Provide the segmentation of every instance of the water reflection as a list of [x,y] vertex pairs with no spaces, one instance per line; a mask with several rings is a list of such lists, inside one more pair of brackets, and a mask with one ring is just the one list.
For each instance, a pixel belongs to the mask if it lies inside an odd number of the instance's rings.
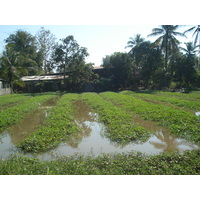
[[37,109],[30,113],[25,116],[18,124],[14,125],[9,128],[9,131],[11,135],[11,139],[13,144],[17,144],[21,142],[27,137],[35,131],[38,127],[38,126],[42,125],[49,112],[49,108],[51,108],[56,105],[57,99],[58,98],[53,98],[39,105],[38,109]]
[[148,141],[141,143],[130,142],[125,144],[111,141],[106,137],[104,124],[100,123],[98,120],[98,115],[92,112],[84,102],[78,101],[73,103],[77,111],[75,116],[76,118],[76,122],[82,130],[78,133],[72,137],[65,143],[60,144],[59,147],[46,153],[40,154],[40,158],[44,160],[48,160],[53,159],[56,157],[70,155],[78,154],[85,155],[91,155],[96,156],[102,153],[121,153],[133,151],[139,151],[146,154],[150,155],[154,154],[158,154],[164,151],[166,152],[173,151],[183,151],[189,149],[196,149],[200,146],[189,143],[170,134],[168,130],[158,126],[153,122],[149,122],[140,118],[135,116],[134,118],[140,125],[142,124],[156,134],[152,134]]
[[157,136],[158,141],[154,142],[155,141],[150,141],[148,142],[154,146],[154,148],[163,150],[165,152],[178,151],[180,149],[180,145],[184,144],[184,142],[180,140],[179,140],[174,136],[167,133],[159,132],[157,131],[155,134],[156,138]]
[[[195,144],[187,142],[170,134],[168,130],[158,126],[155,123],[143,120],[137,116],[134,116],[134,121],[143,126],[147,129],[154,133],[146,142],[142,143],[138,143],[132,142],[127,144],[112,142],[107,138],[105,133],[106,129],[103,123],[98,122],[98,115],[91,110],[84,102],[80,101],[74,102],[76,123],[78,124],[81,130],[77,133],[70,137],[67,142],[61,144],[56,148],[47,152],[42,153],[38,154],[24,154],[27,156],[35,156],[43,160],[50,160],[55,159],[59,156],[67,156],[77,154],[87,155],[91,155],[96,156],[102,153],[122,153],[134,151],[139,151],[145,153],[149,155],[162,153],[163,151],[167,152],[172,151],[182,151],[190,149],[199,149],[200,145]],[[42,111],[39,115],[36,111],[27,117],[24,122],[13,127],[13,131],[11,135],[9,132],[5,132],[2,134],[0,134],[0,157],[8,157],[9,155],[17,153],[19,150],[14,145],[24,138],[29,133],[25,133],[32,129],[34,130],[37,126],[37,124],[41,124],[41,121],[47,113],[48,109],[45,109],[45,106],[52,106],[50,105],[41,105],[40,109]],[[33,119],[36,117],[37,119]]]
[[196,112],[195,113],[196,116],[200,116],[200,111]]

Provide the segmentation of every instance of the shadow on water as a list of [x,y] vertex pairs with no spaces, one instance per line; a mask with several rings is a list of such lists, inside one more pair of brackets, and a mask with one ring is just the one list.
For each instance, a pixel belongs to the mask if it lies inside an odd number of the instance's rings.
[[[76,122],[81,129],[81,131],[72,136],[69,140],[64,143],[62,143],[56,148],[46,152],[37,154],[25,154],[25,156],[34,156],[39,158],[42,160],[50,160],[58,158],[58,157],[74,155],[74,154],[83,155],[89,155],[96,156],[102,153],[122,153],[134,151],[139,151],[148,155],[157,154],[164,152],[177,151],[182,151],[190,149],[200,149],[200,145],[197,145],[176,137],[170,134],[168,130],[162,127],[157,126],[154,122],[150,122],[142,119],[136,115],[134,117],[134,121],[154,133],[147,141],[141,144],[135,143],[134,142],[126,144],[123,144],[115,142],[111,142],[108,138],[104,136],[106,129],[104,125],[97,119],[99,118],[98,114],[91,110],[84,102],[80,101],[76,101],[73,103],[76,112],[74,116],[75,116]],[[7,131],[0,135],[0,157],[7,157],[12,154],[19,152],[19,150],[14,145],[21,141],[35,130],[37,126],[42,124],[44,119],[48,114],[48,110],[51,106],[55,105],[56,100],[54,103],[50,102],[40,106],[40,108],[29,115],[20,123],[12,127],[9,132]]]

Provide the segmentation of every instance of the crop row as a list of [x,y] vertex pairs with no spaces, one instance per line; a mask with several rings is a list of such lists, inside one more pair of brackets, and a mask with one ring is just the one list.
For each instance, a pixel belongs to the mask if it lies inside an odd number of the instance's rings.
[[22,103],[24,104],[19,104],[15,106],[0,111],[0,131],[2,131],[4,129],[8,126],[16,123],[20,121],[24,116],[24,114],[29,112],[37,108],[39,103],[42,103],[50,99],[51,98],[55,97],[55,95],[42,95],[44,96],[39,96],[33,97],[28,100],[24,102]]
[[82,95],[81,93],[81,98],[86,101],[87,104],[91,107],[98,113],[100,117],[100,121],[101,121],[105,124],[107,129],[106,132],[107,132],[106,136],[113,141],[121,142],[125,142],[126,143],[132,141],[146,141],[149,136],[150,136],[150,132],[145,129],[137,124],[134,124],[132,115],[129,114],[124,110],[116,106],[111,102],[105,100],[97,94],[95,93],[83,93]]
[[186,108],[195,111],[199,111],[200,109],[200,101],[192,101],[181,99],[179,99],[175,97],[160,96],[149,94],[142,93],[138,93],[130,91],[123,91],[122,94],[125,94],[130,95],[144,99],[146,99],[161,102],[168,103],[182,108]]
[[186,111],[173,109],[172,107],[165,105],[159,105],[144,101],[135,97],[112,92],[107,92],[99,94],[102,96],[102,97],[117,104],[119,104],[124,108],[128,110],[136,112],[138,114],[147,120],[158,122],[158,124],[167,127],[171,130],[171,132],[186,139],[196,142],[200,142],[200,124],[199,122],[200,118]]
[[104,154],[100,156],[96,157],[90,157],[76,156],[64,157],[56,160],[50,161],[40,161],[39,159],[35,158],[19,157],[15,156],[8,160],[0,160],[0,175],[15,175],[19,174],[34,175],[78,175],[122,175],[196,175],[200,174],[200,150],[194,150],[192,151],[186,151],[182,153],[175,152],[173,153],[164,153],[159,155],[151,156],[147,156],[140,153],[114,154],[115,155]]
[[9,105],[16,103],[23,102],[24,100],[28,100],[29,99],[28,96],[26,96],[19,94],[9,94],[11,95],[0,96],[0,110],[6,106]]
[[54,148],[59,145],[62,141],[67,140],[68,137],[73,134],[77,132],[78,128],[74,121],[73,114],[73,110],[72,101],[77,99],[77,94],[65,94],[58,100],[57,105],[50,110],[50,113],[46,119],[43,125],[39,127],[36,131],[23,141],[22,143],[18,144],[18,147],[22,149],[26,152],[39,152],[48,150]]
[[181,99],[190,100],[196,101],[200,101],[200,94],[199,90],[198,92],[185,93],[171,92],[166,92],[158,91],[160,92],[155,92],[154,94],[159,96],[174,97]]

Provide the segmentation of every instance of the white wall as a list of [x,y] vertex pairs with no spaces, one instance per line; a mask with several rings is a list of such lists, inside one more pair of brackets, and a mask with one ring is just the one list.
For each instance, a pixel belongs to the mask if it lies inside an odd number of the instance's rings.
[[10,94],[11,93],[11,89],[9,88],[0,88],[0,96],[3,95]]

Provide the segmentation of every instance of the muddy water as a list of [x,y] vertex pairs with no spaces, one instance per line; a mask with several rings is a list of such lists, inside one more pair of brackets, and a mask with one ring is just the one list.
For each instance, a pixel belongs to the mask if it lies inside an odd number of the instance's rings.
[[[25,154],[25,156],[35,156],[43,160],[51,160],[61,156],[68,156],[76,154],[85,155],[91,155],[96,156],[102,153],[123,153],[133,151],[139,151],[146,154],[150,155],[154,154],[158,154],[162,152],[181,151],[189,149],[200,149],[200,145],[193,144],[186,141],[182,139],[176,137],[170,134],[168,130],[161,127],[158,127],[155,123],[143,120],[137,115],[134,116],[134,122],[138,123],[148,129],[153,133],[149,140],[144,143],[140,144],[135,143],[123,144],[112,142],[104,136],[106,129],[104,125],[99,122],[99,118],[98,114],[92,111],[84,102],[80,101],[74,102],[74,107],[76,111],[75,118],[76,118],[76,122],[82,130],[74,136],[70,138],[67,142],[61,144],[56,148],[47,152],[38,154]],[[21,152],[14,146],[25,138],[37,128],[37,126],[42,124],[44,119],[48,114],[48,108],[54,105],[56,101],[50,101],[45,104],[41,105],[39,109],[33,113],[29,115],[19,124],[14,126],[0,135],[0,157],[6,158],[12,154],[21,154]]]
[[183,151],[189,149],[200,149],[200,144],[199,146],[185,141],[170,134],[168,130],[161,127],[158,127],[155,123],[140,119],[138,116],[134,116],[134,119],[137,123],[142,125],[147,128],[154,133],[149,139],[149,140],[142,144],[131,143],[127,144],[123,144],[111,142],[108,138],[104,137],[104,134],[106,130],[104,125],[98,121],[98,114],[93,112],[86,104],[80,101],[74,102],[74,106],[76,109],[76,122],[82,129],[82,131],[65,143],[60,144],[58,148],[42,154],[38,155],[41,159],[46,160],[50,160],[57,157],[63,156],[67,156],[76,154],[85,155],[91,155],[96,156],[102,153],[120,153],[134,151],[139,151],[146,154],[150,155],[154,154],[158,154],[162,152]]
[[17,124],[10,127],[2,133],[0,133],[0,157],[7,157],[12,154],[14,154],[20,152],[15,146],[17,144],[21,142],[38,128],[38,126],[42,125],[47,115],[48,115],[49,109],[55,105],[57,101],[57,98],[53,98],[39,105],[38,109],[26,115],[24,119],[23,119]]

